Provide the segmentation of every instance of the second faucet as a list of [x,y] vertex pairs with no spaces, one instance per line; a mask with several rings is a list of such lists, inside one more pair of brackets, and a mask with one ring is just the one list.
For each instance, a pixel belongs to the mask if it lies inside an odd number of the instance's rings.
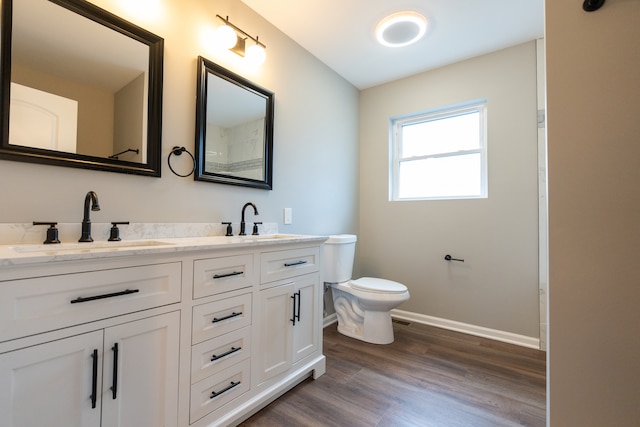
[[246,235],[245,228],[245,211],[248,206],[249,206],[253,207],[254,213],[254,215],[259,215],[256,205],[254,203],[248,202],[243,206],[242,211],[240,228],[240,232],[239,234],[240,236],[244,236]]
[[92,211],[99,211],[100,209],[99,203],[97,195],[94,191],[89,191],[86,195],[84,203],[84,217],[82,223],[82,235],[78,242],[93,242],[91,235],[90,206]]

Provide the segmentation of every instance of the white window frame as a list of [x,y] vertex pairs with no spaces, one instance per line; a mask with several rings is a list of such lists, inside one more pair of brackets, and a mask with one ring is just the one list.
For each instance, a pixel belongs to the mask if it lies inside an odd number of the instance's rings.
[[[476,199],[488,197],[487,141],[487,99],[481,99],[455,105],[390,118],[390,134],[389,201],[395,201],[462,199]],[[424,197],[412,198],[399,198],[399,175],[400,165],[403,161],[466,155],[480,153],[480,195]],[[402,127],[404,126],[457,116],[469,113],[479,113],[479,145],[478,149],[438,153],[422,156],[402,158],[400,153],[402,152]]]

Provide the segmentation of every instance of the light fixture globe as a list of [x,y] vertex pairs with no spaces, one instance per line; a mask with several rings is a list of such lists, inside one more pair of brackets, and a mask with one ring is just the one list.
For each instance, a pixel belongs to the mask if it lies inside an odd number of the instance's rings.
[[417,12],[407,11],[392,14],[381,20],[376,27],[376,38],[380,44],[389,47],[400,47],[407,46],[416,42],[422,38],[426,32],[427,26],[427,19]]
[[[253,37],[240,28],[230,22],[228,16],[225,18],[217,14],[216,17],[223,21],[225,24],[217,28],[216,33],[216,42],[219,46],[229,50],[234,53],[246,59],[246,61],[254,65],[260,65],[264,63],[266,59],[265,44],[259,41],[258,36]],[[256,44],[246,48],[247,40],[250,40]]]
[[245,55],[245,58],[252,64],[257,65],[261,65],[265,62],[266,58],[266,54],[265,49],[260,45],[256,44],[247,48]]
[[221,25],[216,31],[216,37],[219,44],[222,48],[226,49],[230,49],[236,45],[237,41],[237,35],[234,29],[227,25]]

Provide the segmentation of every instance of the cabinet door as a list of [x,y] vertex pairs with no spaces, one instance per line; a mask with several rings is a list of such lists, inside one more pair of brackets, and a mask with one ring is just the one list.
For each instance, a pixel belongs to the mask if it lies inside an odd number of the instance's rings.
[[97,331],[10,352],[0,355],[0,425],[4,427],[31,427],[36,426],[59,427],[100,427],[100,400],[98,394],[101,388],[103,332]]
[[293,331],[293,361],[294,363],[311,354],[319,348],[319,310],[318,301],[320,300],[319,289],[319,278],[318,274],[311,274],[296,279],[296,309],[297,319]]
[[179,312],[173,312],[112,327],[105,330],[104,385],[102,391],[103,426],[116,427],[162,427],[177,426],[179,339]]
[[259,320],[260,336],[259,340],[260,344],[258,355],[259,369],[258,373],[260,382],[264,381],[288,370],[292,364],[292,329],[293,307],[294,283],[292,282],[260,291],[260,313]]

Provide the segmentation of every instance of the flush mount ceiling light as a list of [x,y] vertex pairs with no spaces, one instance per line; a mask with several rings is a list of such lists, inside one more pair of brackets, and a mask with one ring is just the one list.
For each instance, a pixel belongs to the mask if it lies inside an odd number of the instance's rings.
[[406,11],[392,14],[381,20],[378,24],[375,32],[377,41],[385,46],[392,47],[400,47],[409,45],[414,43],[421,39],[426,32],[427,22],[426,18],[417,12]]
[[[266,58],[265,45],[258,40],[258,35],[254,38],[244,31],[230,22],[228,16],[225,18],[219,15],[215,15],[225,23],[216,30],[216,37],[220,45],[226,49],[228,49],[240,56],[244,57],[249,61],[257,65],[264,63]],[[252,40],[255,44],[245,49],[247,39]]]

